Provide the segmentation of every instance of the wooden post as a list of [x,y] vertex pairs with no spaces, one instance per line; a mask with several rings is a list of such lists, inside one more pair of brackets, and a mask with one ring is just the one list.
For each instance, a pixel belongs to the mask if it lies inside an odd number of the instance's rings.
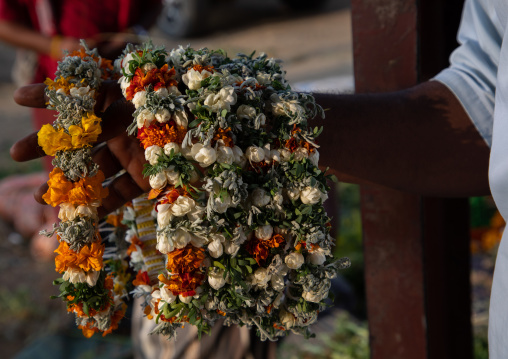
[[[362,218],[363,222],[367,307],[373,359],[403,359],[472,358],[470,310],[468,211],[467,199],[454,200],[430,198],[364,186],[361,191]],[[357,93],[394,91],[416,85],[419,80],[434,75],[446,62],[449,45],[444,43],[450,36],[433,37],[432,41],[425,31],[431,32],[427,25],[440,29],[449,26],[445,21],[450,21],[444,14],[453,11],[459,15],[460,7],[453,9],[439,1],[431,0],[425,3],[415,0],[352,0],[352,7],[355,84]]]

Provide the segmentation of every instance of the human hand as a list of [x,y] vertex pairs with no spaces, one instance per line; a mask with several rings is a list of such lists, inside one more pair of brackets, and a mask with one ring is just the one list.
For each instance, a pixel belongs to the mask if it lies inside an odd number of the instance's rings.
[[[115,175],[122,170],[127,171],[116,178],[108,185],[109,195],[103,202],[98,215],[103,216],[150,189],[148,179],[143,178],[142,172],[145,161],[144,152],[135,137],[128,136],[125,129],[132,121],[132,114],[134,107],[124,99],[117,83],[113,81],[106,81],[101,87],[95,110],[96,115],[102,119],[102,132],[93,150],[93,158],[107,178]],[[14,143],[10,151],[12,159],[22,162],[46,156],[38,144],[37,133],[35,132]],[[20,88],[14,93],[14,98],[17,103],[23,106],[39,108],[45,108],[47,100],[44,94],[45,84],[35,84]],[[45,204],[42,196],[48,189],[46,183],[35,192],[35,199],[39,202]]]
[[87,45],[89,41],[93,46],[88,45],[91,48],[97,48],[100,55],[105,58],[111,59],[115,59],[119,57],[122,53],[128,43],[136,44],[140,42],[137,36],[133,34],[129,33],[101,33],[96,35],[92,38],[87,40]]

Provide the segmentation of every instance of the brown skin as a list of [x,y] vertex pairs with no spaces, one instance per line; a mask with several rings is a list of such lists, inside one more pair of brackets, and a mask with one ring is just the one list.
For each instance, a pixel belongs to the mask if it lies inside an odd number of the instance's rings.
[[[478,133],[455,96],[443,85],[437,82],[427,82],[410,89],[394,93],[365,95],[314,94],[318,103],[326,109],[326,120],[313,120],[314,125],[324,125],[325,129],[319,138],[321,167],[327,167],[343,182],[376,184],[400,190],[435,196],[465,196],[490,194],[488,179],[488,163],[490,150]],[[102,216],[150,189],[148,182],[141,174],[144,162],[144,152],[134,137],[127,136],[125,129],[132,120],[133,107],[122,99],[116,83],[105,83],[102,90],[103,96],[98,99],[96,112],[103,120],[103,131],[97,143],[106,143],[95,147],[94,159],[108,178],[124,168],[126,173],[115,179],[109,187],[110,194],[99,211]],[[27,161],[44,155],[37,143],[37,135],[34,133],[15,143],[11,149],[11,157],[17,161]],[[19,88],[13,97],[18,104],[31,107],[45,107],[44,85],[39,84]],[[41,187],[34,197],[43,204],[42,195],[48,190],[46,185]]]

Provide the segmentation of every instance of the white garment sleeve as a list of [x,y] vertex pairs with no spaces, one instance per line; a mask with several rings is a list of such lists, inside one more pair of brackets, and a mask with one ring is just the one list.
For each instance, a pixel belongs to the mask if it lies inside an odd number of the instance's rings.
[[444,84],[454,93],[461,103],[479,132],[490,148],[492,141],[492,136],[494,105],[497,72],[503,31],[491,1],[487,0],[466,0],[458,35],[458,41],[460,45],[452,54],[450,58],[450,67],[439,73],[434,79]]

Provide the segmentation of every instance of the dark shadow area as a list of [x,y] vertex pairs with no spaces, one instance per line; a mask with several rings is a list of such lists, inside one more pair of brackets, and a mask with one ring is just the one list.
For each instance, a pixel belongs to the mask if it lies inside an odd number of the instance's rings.
[[204,0],[173,0],[168,2],[159,18],[158,27],[167,35],[173,38],[193,38],[210,35],[211,33],[236,29],[244,29],[264,23],[278,22],[282,25],[286,21],[313,16],[318,14],[343,10],[350,6],[350,0],[325,0],[313,1],[291,0],[261,0],[257,1],[241,0],[224,0],[220,1]]

